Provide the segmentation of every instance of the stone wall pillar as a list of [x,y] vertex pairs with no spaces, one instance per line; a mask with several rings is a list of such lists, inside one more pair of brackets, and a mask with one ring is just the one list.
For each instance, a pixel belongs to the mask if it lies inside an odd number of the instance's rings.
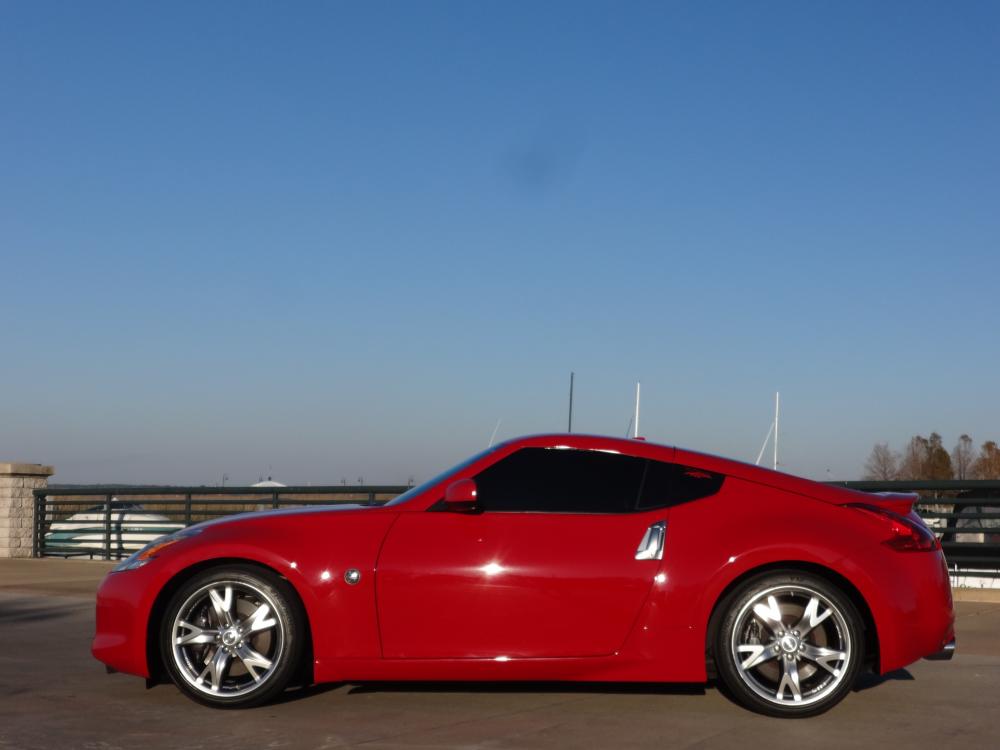
[[52,467],[35,464],[0,462],[0,558],[19,557],[30,557],[32,553],[32,545],[34,498],[32,490],[47,487],[47,480],[54,472]]

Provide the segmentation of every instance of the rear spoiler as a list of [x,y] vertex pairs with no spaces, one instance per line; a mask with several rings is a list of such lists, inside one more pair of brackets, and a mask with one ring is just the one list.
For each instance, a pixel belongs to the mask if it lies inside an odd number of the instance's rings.
[[867,496],[863,502],[881,508],[891,511],[904,516],[911,512],[915,503],[919,502],[920,498],[919,494],[915,493],[883,492],[876,493],[865,493]]

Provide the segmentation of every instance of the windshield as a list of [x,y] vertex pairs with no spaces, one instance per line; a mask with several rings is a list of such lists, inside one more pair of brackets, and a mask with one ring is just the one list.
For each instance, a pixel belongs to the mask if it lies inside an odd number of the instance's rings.
[[386,506],[397,505],[405,502],[413,497],[418,495],[426,491],[435,485],[442,482],[452,475],[457,473],[489,454],[497,450],[501,446],[493,446],[471,457],[439,474],[433,478],[414,487],[385,504]]

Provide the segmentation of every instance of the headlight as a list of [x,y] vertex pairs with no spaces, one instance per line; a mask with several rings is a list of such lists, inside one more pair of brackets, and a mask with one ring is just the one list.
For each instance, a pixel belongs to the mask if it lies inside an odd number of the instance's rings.
[[191,527],[161,537],[148,544],[117,565],[111,572],[119,572],[137,569],[145,565],[157,556],[163,549],[192,536],[196,535],[203,530],[199,528]]

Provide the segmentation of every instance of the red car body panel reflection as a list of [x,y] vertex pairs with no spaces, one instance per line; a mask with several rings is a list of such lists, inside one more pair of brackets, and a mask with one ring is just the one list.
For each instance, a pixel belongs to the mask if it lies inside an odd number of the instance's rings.
[[634,560],[634,551],[649,524],[665,514],[663,510],[619,516],[567,515],[504,513],[472,515],[431,513],[403,513],[382,548],[377,577],[383,655],[388,658],[515,658],[608,656],[620,650],[648,595],[661,560]]
[[[202,532],[171,546],[144,568],[109,574],[99,590],[93,655],[118,671],[150,677],[160,668],[149,638],[161,606],[182,577],[220,561],[247,560],[267,567],[286,577],[300,597],[310,627],[316,681],[409,679],[432,680],[564,680],[705,681],[706,643],[713,610],[726,591],[748,573],[771,567],[797,567],[821,573],[854,593],[867,616],[879,672],[891,671],[940,650],[954,637],[951,592],[942,552],[896,552],[883,544],[883,529],[867,515],[846,506],[872,497],[740,463],[645,442],[576,435],[549,435],[514,440],[478,457],[396,503],[382,507],[308,509],[251,514],[204,524]],[[438,510],[448,484],[475,475],[517,451],[531,447],[606,451],[675,463],[726,476],[720,490],[711,496],[665,508],[624,514],[548,513],[455,513]],[[636,549],[650,523],[668,522],[662,559],[636,559]],[[352,586],[343,579],[346,569],[361,570],[361,581]]]

